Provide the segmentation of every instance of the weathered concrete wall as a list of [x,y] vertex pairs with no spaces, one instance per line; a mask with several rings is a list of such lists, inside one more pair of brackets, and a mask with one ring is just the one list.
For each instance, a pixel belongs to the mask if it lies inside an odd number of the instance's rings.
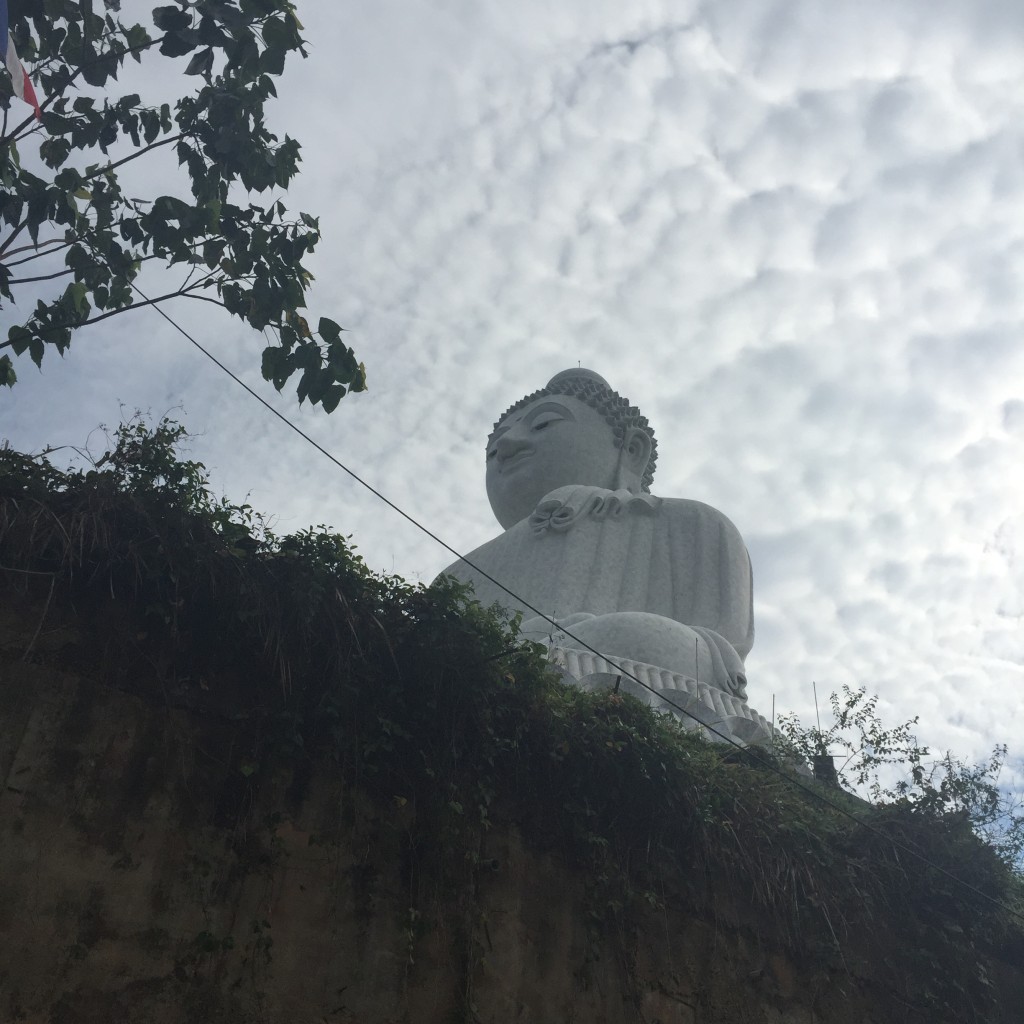
[[[286,768],[254,774],[237,755],[241,725],[215,714],[166,706],[150,680],[147,697],[111,686],[95,666],[118,656],[116,649],[89,664],[90,632],[65,609],[32,646],[37,665],[20,660],[38,617],[33,615],[9,609],[0,626],[0,1020],[53,1024],[308,1022],[581,1022],[846,1024],[937,1019],[902,1002],[900,977],[921,967],[894,950],[888,971],[865,975],[855,941],[840,958],[798,959],[752,920],[743,923],[732,910],[713,918],[673,904],[643,914],[629,934],[594,935],[584,881],[555,858],[528,848],[513,825],[492,829],[480,854],[488,870],[466,873],[472,892],[433,887],[428,864],[409,849],[413,807],[371,801],[326,771],[298,785]],[[1007,1022],[1024,1002],[1024,972],[1007,969],[993,981],[1004,990]]]

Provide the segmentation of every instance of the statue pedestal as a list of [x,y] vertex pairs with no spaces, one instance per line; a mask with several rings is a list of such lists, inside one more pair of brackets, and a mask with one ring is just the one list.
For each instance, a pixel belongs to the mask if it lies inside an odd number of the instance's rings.
[[[617,681],[619,691],[636,697],[660,712],[672,714],[687,730],[698,730],[708,739],[719,742],[725,737],[743,745],[769,746],[772,740],[772,724],[741,700],[722,690],[681,674],[629,659],[616,658],[617,668],[603,658],[585,650],[555,645],[549,648],[549,660],[561,673],[565,682],[587,690],[614,689]],[[620,672],[620,668],[639,679],[644,686]]]

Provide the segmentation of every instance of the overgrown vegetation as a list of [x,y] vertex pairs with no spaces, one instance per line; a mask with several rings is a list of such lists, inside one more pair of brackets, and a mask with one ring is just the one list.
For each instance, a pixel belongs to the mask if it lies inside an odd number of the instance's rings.
[[[672,900],[750,924],[747,908],[774,922],[784,941],[846,964],[872,956],[872,936],[880,932],[920,968],[911,999],[922,1005],[981,1012],[990,996],[985,964],[1024,956],[1022,883],[1006,851],[979,838],[971,820],[913,763],[913,792],[880,793],[876,806],[827,790],[857,821],[813,800],[792,785],[782,760],[766,768],[765,756],[709,744],[627,696],[583,693],[560,683],[547,669],[542,649],[518,640],[515,624],[482,609],[454,582],[426,588],[370,572],[346,539],[321,527],[277,537],[254,509],[212,497],[202,465],[176,454],[184,430],[167,420],[151,430],[138,422],[118,429],[109,451],[88,469],[58,470],[46,459],[0,449],[0,577],[8,594],[36,593],[40,602],[69,601],[99,622],[113,601],[136,616],[133,685],[156,699],[227,716],[247,729],[248,746],[237,755],[237,771],[254,787],[273,766],[289,765],[298,792],[313,771],[336,771],[383,806],[411,808],[410,855],[429,865],[448,892],[471,893],[485,864],[486,833],[497,822],[517,825],[529,842],[577,863],[586,874],[595,931],[614,918],[625,931],[645,909]],[[823,738],[792,725],[792,742],[814,753]],[[44,658],[34,640],[18,657]],[[414,945],[419,910],[412,908],[409,943]]]
[[987,761],[970,765],[950,752],[936,758],[928,748],[918,743],[914,730],[919,718],[888,728],[876,714],[878,695],[869,696],[864,688],[856,689],[844,686],[842,694],[831,693],[829,700],[833,723],[828,727],[804,728],[795,714],[779,716],[779,739],[782,748],[804,763],[827,765],[835,774],[835,783],[875,804],[891,804],[915,809],[918,813],[961,816],[1011,870],[1024,873],[1024,814],[1019,797],[999,787],[1008,752],[1006,744],[995,745]]

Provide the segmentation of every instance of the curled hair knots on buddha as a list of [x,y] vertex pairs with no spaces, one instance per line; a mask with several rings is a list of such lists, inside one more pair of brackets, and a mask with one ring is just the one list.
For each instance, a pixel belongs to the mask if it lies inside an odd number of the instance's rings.
[[650,492],[657,456],[657,444],[653,429],[644,415],[625,398],[614,391],[602,377],[593,371],[583,368],[561,371],[553,377],[545,387],[525,397],[514,404],[494,424],[494,430],[511,414],[541,398],[556,395],[564,395],[578,399],[597,411],[612,428],[615,446],[621,448],[628,430],[635,427],[647,434],[651,442],[651,453],[642,477],[641,484],[643,492]]

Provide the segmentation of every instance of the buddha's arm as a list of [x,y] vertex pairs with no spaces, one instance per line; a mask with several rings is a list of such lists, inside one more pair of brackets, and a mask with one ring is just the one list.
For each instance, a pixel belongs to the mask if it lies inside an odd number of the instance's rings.
[[718,510],[699,502],[666,498],[661,511],[667,522],[669,556],[673,561],[673,590],[674,618],[691,626],[709,629],[722,636],[743,660],[749,652],[754,640],[752,572],[748,553],[737,528]]

